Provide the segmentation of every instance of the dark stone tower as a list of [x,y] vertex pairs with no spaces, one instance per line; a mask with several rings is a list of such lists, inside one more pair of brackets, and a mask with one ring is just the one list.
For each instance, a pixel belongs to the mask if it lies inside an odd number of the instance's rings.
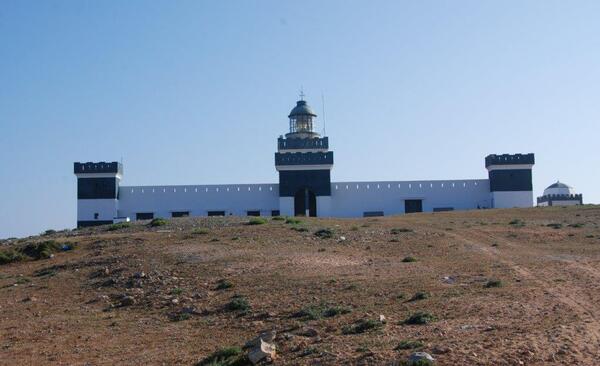
[[123,172],[123,165],[117,162],[100,162],[96,163],[90,162],[84,163],[74,162],[74,173],[77,177],[77,226],[81,227],[111,224],[118,215],[118,207],[119,185]]
[[280,210],[282,215],[327,216],[329,212],[331,189],[331,183],[330,172],[333,166],[333,152],[328,150],[328,137],[321,137],[314,129],[313,119],[317,116],[309,105],[301,98],[289,114],[289,133],[278,138],[278,151],[275,155],[275,165],[279,175]]
[[535,163],[535,157],[533,153],[527,154],[518,154],[488,155],[485,159],[485,163],[489,178],[492,208],[531,207],[533,204],[532,168]]

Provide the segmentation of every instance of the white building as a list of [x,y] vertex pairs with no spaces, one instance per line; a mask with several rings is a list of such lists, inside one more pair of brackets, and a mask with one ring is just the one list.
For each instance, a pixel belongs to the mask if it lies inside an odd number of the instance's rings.
[[275,166],[279,176],[279,183],[251,184],[151,186],[122,186],[123,168],[118,162],[74,163],[74,172],[78,179],[78,226],[103,225],[128,218],[135,220],[165,217],[233,215],[250,216],[302,215],[328,217],[357,217],[378,216],[430,211],[465,210],[483,208],[531,207],[533,203],[532,180],[532,168],[534,164],[534,154],[490,155],[484,159],[489,179],[341,182],[331,182],[331,171],[333,167],[333,152],[329,150],[329,139],[315,132],[313,122],[316,115],[304,100],[299,100],[289,115],[289,133],[278,138],[278,147],[275,156]]
[[537,206],[559,206],[582,205],[583,201],[582,194],[577,194],[574,189],[570,186],[564,183],[557,181],[557,182],[547,187],[544,191],[542,196],[537,198]]

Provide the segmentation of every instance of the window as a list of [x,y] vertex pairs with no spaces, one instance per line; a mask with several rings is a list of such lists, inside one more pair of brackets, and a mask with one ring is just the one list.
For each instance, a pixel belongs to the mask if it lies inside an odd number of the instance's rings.
[[148,213],[147,212],[145,213],[136,213],[136,220],[149,220],[154,218],[154,214],[152,212]]
[[271,212],[271,216],[280,216],[280,210],[272,210]]
[[171,217],[175,218],[182,217],[188,217],[189,215],[189,211],[175,211],[171,213]]
[[96,221],[99,217],[99,213],[94,213],[94,218]]
[[225,211],[208,211],[207,215],[210,216],[225,216]]
[[258,210],[251,210],[247,211],[247,216],[260,216],[260,211]]
[[448,211],[452,211],[455,209],[452,207],[436,207],[438,208],[433,208],[433,212],[441,212]]
[[363,217],[373,217],[384,216],[384,212],[382,211],[366,211],[368,212],[363,212]]

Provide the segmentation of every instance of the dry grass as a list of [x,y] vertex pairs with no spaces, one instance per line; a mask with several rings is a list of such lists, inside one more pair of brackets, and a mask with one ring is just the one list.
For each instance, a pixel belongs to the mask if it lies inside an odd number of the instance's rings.
[[[60,243],[78,243],[74,250],[55,252],[52,259],[40,252],[40,258],[0,265],[0,365],[50,364],[107,364],[189,365],[240,356],[236,349],[263,330],[277,329],[278,365],[345,364],[384,365],[405,359],[415,348],[434,354],[439,365],[473,364],[494,365],[532,364],[537,365],[596,365],[600,343],[600,207],[587,206],[578,208],[556,208],[430,213],[372,219],[333,219],[271,220],[259,225],[247,225],[248,218],[184,218],[169,220],[161,231],[139,222],[121,230],[108,231],[106,226],[69,233],[52,233],[52,239]],[[327,227],[334,238],[345,236],[344,242],[314,235]],[[305,326],[319,336],[306,336]],[[134,299],[123,306],[124,294]],[[16,250],[16,245],[7,245],[2,251]],[[43,243],[43,238],[32,238],[32,242]],[[385,323],[379,322],[379,315],[385,315]]]

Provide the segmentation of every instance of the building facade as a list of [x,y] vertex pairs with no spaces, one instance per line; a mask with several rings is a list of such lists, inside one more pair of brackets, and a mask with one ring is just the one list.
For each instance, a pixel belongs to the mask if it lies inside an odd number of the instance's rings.
[[142,220],[160,217],[208,216],[279,216],[364,217],[426,212],[491,208],[529,207],[533,206],[532,173],[534,154],[490,155],[484,159],[489,179],[335,182],[331,182],[331,173],[334,163],[334,154],[329,148],[329,139],[315,131],[314,124],[316,114],[304,100],[299,100],[289,115],[289,132],[278,138],[274,165],[279,176],[279,183],[251,184],[149,186],[120,186],[124,167],[118,162],[74,163],[74,172],[77,178],[77,223],[79,227],[106,224],[124,220]]
[[549,186],[544,190],[543,195],[537,198],[537,206],[562,206],[583,205],[583,195],[575,192],[574,188],[564,183],[557,181],[557,182]]

